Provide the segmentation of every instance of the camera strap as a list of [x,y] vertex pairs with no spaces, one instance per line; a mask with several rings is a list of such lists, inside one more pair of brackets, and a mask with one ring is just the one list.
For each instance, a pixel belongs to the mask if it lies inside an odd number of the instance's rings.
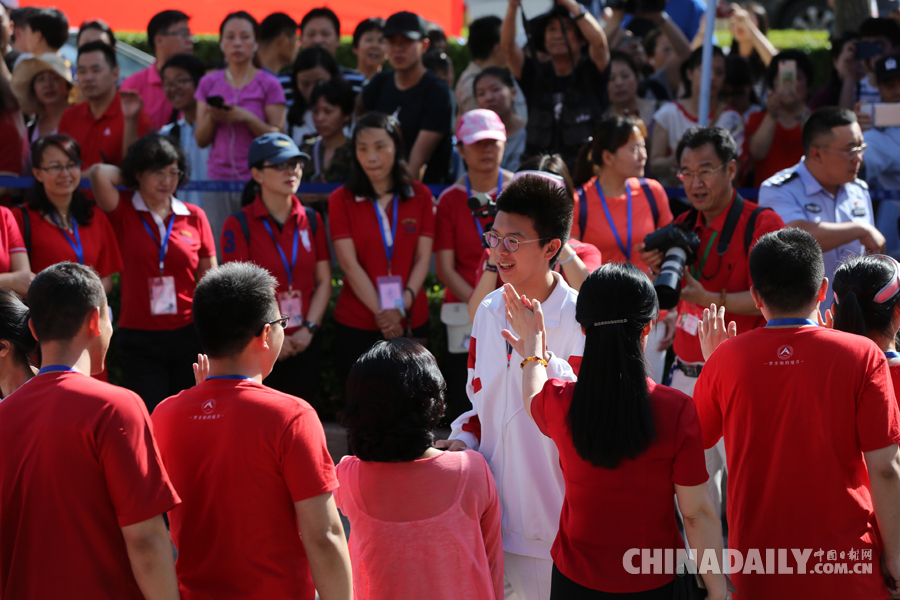
[[[718,241],[717,252],[720,258],[724,256],[727,251],[739,220],[743,211],[745,201],[735,190],[733,200],[729,209],[722,231],[721,237],[718,236],[718,232],[714,231],[711,237],[703,256],[698,270],[692,273],[695,279],[699,279],[702,274],[710,251],[717,237]],[[695,209],[691,209],[695,214],[694,222],[696,227],[700,222],[701,214]]]
[[[483,241],[484,233],[484,228],[478,216],[476,211],[472,213],[479,236],[479,239]],[[503,184],[503,169],[500,167],[497,186],[495,194],[495,198],[500,194]],[[468,174],[466,174],[465,178],[467,198],[472,198],[472,191]]]

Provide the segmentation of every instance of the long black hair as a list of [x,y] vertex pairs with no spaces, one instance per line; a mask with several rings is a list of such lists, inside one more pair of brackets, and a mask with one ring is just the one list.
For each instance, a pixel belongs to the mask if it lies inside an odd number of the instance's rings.
[[[42,137],[31,144],[31,154],[34,168],[39,169],[43,167],[43,158],[45,151],[51,147],[55,147],[66,155],[69,160],[78,165],[82,165],[80,147],[76,141],[67,135],[55,134]],[[43,183],[35,179],[27,194],[27,202],[29,208],[44,215],[56,214],[61,217],[57,210],[48,197]],[[72,195],[70,206],[70,213],[75,222],[80,226],[84,227],[88,226],[93,216],[93,206],[86,198],[80,189],[76,189]]]
[[39,350],[38,345],[29,328],[28,323],[30,315],[28,307],[23,303],[16,293],[9,289],[0,287],[0,340],[4,340],[10,343],[12,354],[21,365],[27,368],[32,364],[39,364],[38,354]]
[[351,142],[353,150],[349,177],[345,185],[355,196],[373,199],[378,199],[371,182],[362,167],[356,154],[356,145],[359,133],[365,129],[385,129],[395,145],[395,156],[394,163],[391,173],[393,184],[392,192],[398,195],[401,201],[409,199],[413,196],[412,185],[413,181],[405,155],[405,148],[399,123],[394,117],[378,112],[370,112],[359,119],[353,131]]
[[334,57],[326,50],[318,46],[314,46],[303,50],[298,54],[292,66],[291,75],[291,89],[293,93],[293,103],[287,112],[287,121],[289,125],[299,126],[303,125],[305,113],[311,106],[300,92],[297,85],[296,78],[298,73],[320,67],[327,71],[333,78],[342,78],[339,65]]
[[650,280],[640,269],[629,263],[606,263],[586,278],[579,293],[576,308],[576,319],[585,330],[585,345],[580,373],[574,391],[568,415],[568,422],[576,451],[582,459],[598,467],[614,469],[626,458],[634,459],[646,450],[656,437],[641,341],[642,331],[649,322],[657,318],[658,306],[656,293]]
[[835,329],[871,338],[875,334],[882,338],[890,338],[893,334],[891,323],[895,307],[900,299],[900,293],[896,294],[882,303],[876,303],[874,298],[878,291],[890,283],[895,274],[893,266],[888,259],[875,256],[857,256],[849,259],[838,267],[834,275],[833,289],[836,301],[832,309]]

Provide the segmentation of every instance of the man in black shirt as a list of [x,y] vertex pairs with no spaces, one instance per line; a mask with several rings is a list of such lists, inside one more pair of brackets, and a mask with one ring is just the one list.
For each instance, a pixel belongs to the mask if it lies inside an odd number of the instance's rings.
[[413,177],[426,183],[445,183],[448,178],[451,158],[451,143],[452,113],[451,92],[447,84],[425,68],[422,58],[429,46],[424,19],[410,12],[398,12],[387,19],[384,33],[387,44],[388,59],[393,69],[377,74],[362,91],[362,106],[368,111],[378,111],[395,116],[400,123],[407,156]]

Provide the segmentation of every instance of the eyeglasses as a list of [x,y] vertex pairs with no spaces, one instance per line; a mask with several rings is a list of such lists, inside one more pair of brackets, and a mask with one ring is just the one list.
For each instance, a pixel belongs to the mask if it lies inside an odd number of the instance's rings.
[[282,329],[286,329],[291,317],[290,315],[281,315],[280,318],[270,321],[264,324],[260,329],[258,335],[260,335],[264,330],[266,325],[272,326],[279,323]]
[[816,146],[821,150],[837,153],[845,155],[847,159],[852,160],[862,156],[867,148],[867,143],[862,143],[861,145],[845,150],[836,149],[820,146]]
[[724,163],[717,168],[704,168],[694,172],[683,170],[679,171],[677,175],[682,182],[687,182],[692,181],[697,177],[705,183],[710,179],[715,172],[720,170],[727,166],[728,163]]
[[516,252],[519,248],[519,244],[548,241],[548,238],[544,238],[529,240],[520,240],[514,236],[507,236],[501,237],[492,232],[488,232],[482,235],[486,244],[491,248],[497,248],[502,240],[505,248],[510,252]]
[[301,170],[303,165],[302,161],[296,160],[290,160],[285,162],[276,164],[267,164],[263,165],[263,169],[272,169],[281,172],[293,171],[295,172]]
[[164,181],[170,178],[173,178],[179,181],[184,174],[184,172],[180,170],[161,170],[163,169],[152,172],[152,177],[157,181]]
[[65,165],[52,165],[48,167],[38,167],[42,170],[49,173],[53,176],[57,176],[61,174],[66,171],[74,173],[75,172],[80,171],[82,166],[81,163],[69,163]]
[[186,87],[194,82],[192,81],[194,80],[187,78],[164,82],[163,87],[167,90],[173,90],[173,89]]
[[190,30],[181,29],[177,30],[161,32],[158,34],[165,36],[171,36],[178,37],[183,39],[187,39],[192,38],[192,34]]

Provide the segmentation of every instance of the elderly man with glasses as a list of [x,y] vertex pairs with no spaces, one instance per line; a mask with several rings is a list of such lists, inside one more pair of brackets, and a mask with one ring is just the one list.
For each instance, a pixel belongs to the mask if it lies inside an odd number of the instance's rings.
[[[885,249],[885,237],[874,226],[874,214],[867,184],[857,177],[866,147],[862,131],[853,112],[835,107],[825,107],[814,112],[804,125],[802,139],[805,155],[797,165],[778,173],[764,182],[760,190],[759,205],[774,209],[788,226],[801,228],[813,235],[822,248],[826,275],[830,279],[838,265],[849,256],[868,253],[883,253]],[[832,296],[830,280],[826,298],[819,308],[823,311],[830,307]]]

